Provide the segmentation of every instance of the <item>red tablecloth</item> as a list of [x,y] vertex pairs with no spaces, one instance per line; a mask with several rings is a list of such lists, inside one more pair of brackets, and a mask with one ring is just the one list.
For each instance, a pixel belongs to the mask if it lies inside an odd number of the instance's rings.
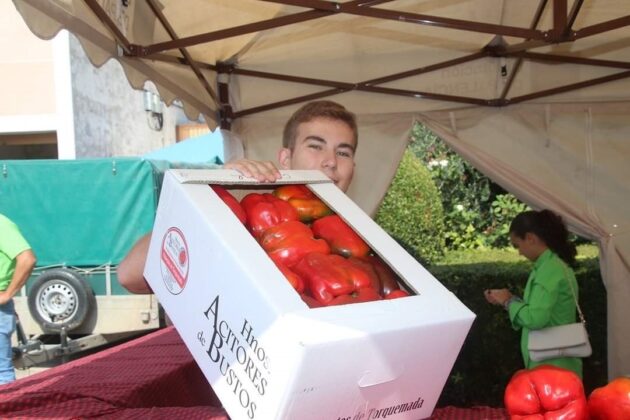
[[[229,420],[227,415],[174,328],[169,327],[129,342],[22,379],[0,387],[0,418],[44,418],[51,419],[86,418],[90,417],[124,419],[196,419]],[[486,407],[461,408],[448,407],[435,410],[431,419],[467,419],[472,420],[508,418],[504,410]]]

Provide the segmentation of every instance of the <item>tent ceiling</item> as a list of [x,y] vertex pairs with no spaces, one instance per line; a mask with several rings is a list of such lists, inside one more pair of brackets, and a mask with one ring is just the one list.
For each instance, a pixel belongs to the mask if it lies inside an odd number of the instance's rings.
[[[461,18],[469,15],[463,2],[449,2],[453,7],[437,7],[431,2],[409,2],[385,0],[335,2],[320,0],[270,0],[256,6],[259,11],[233,20],[233,25],[213,24],[203,20],[197,22],[204,31],[195,31],[188,18],[191,9],[182,7],[181,3],[168,8],[154,0],[147,0],[146,4],[161,27],[155,29],[161,35],[153,42],[141,44],[122,33],[114,21],[96,0],[87,0],[87,4],[114,36],[126,56],[178,64],[190,68],[197,78],[200,85],[213,100],[224,119],[232,119],[270,109],[354,90],[359,91],[488,106],[502,106],[579,89],[629,77],[630,63],[609,58],[599,58],[588,51],[590,38],[623,28],[630,24],[630,16],[612,17],[577,0],[569,7],[567,0],[516,2],[483,2],[495,4],[497,13],[488,13],[485,21]],[[314,74],[306,78],[307,71],[294,74],[263,70],[248,66],[246,48],[242,62],[234,57],[220,57],[213,45],[225,40],[265,33],[271,29],[286,28],[288,38],[283,36],[283,48],[290,41],[300,46],[300,33],[307,35],[313,28],[310,23],[326,25],[337,35],[350,20],[358,38],[375,28],[408,35],[409,55],[413,54],[412,45],[420,39],[426,48],[425,38],[441,27],[439,43],[449,43],[449,36],[444,30],[458,32],[452,38],[452,44],[462,43],[462,33],[468,40],[459,52],[454,44],[447,57],[437,54],[422,62],[420,66],[411,64],[403,67],[389,66],[360,79],[334,79],[334,73],[321,78]],[[318,87],[316,91],[242,109],[234,109],[228,105],[221,83],[217,94],[201,69],[247,77],[294,82]],[[493,95],[482,94],[459,95],[438,87],[419,89],[422,83],[418,76],[439,70],[454,71],[464,63],[474,63],[489,58],[502,59],[500,71],[504,81],[502,88]],[[544,74],[546,67],[561,64],[596,67],[599,71],[589,77],[564,78],[545,85],[528,84],[528,89],[514,87],[524,62],[529,63],[534,73]],[[204,54],[210,50],[218,61],[209,61]],[[304,29],[297,24],[310,25]],[[467,2],[481,6],[480,2]],[[591,15],[601,15],[598,20]]]
[[[33,7],[51,16],[53,12],[80,18],[105,38],[99,39],[74,26],[72,30],[79,36],[94,61],[96,55],[92,43],[105,50],[116,47],[127,72],[171,74],[164,83],[156,82],[170,100],[178,97],[186,102],[191,113],[201,112],[225,126],[234,119],[318,98],[357,92],[404,98],[398,111],[410,111],[421,99],[438,101],[434,108],[444,108],[443,102],[498,107],[576,91],[630,77],[629,46],[630,6],[618,1],[548,0],[531,1],[505,0],[412,0],[355,0],[340,2],[320,0],[257,0],[187,1],[159,0],[109,2],[96,0],[38,2],[34,0],[15,0],[19,8]],[[272,93],[250,97],[229,91],[222,75],[237,77],[241,86],[269,86]],[[293,84],[295,88],[275,89],[279,82]]]

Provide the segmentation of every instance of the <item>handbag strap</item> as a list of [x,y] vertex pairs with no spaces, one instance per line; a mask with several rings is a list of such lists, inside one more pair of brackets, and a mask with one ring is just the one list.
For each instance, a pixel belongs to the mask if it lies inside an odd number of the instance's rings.
[[584,316],[582,312],[574,289],[570,281],[567,268],[566,263],[562,262],[565,277],[568,283],[572,293],[574,299],[581,323],[585,325],[586,323]]

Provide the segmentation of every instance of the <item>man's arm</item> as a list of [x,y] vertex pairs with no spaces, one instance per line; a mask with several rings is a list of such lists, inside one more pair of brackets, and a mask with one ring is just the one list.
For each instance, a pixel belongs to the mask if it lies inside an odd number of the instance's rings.
[[[137,241],[129,252],[119,265],[117,270],[119,283],[132,293],[152,293],[151,289],[144,278],[143,273],[151,237],[151,233],[149,233]],[[268,161],[255,161],[247,159],[240,159],[225,164],[222,168],[236,170],[245,176],[254,178],[261,182],[273,182],[280,178],[281,174],[273,163]]]
[[152,233],[148,233],[137,241],[129,252],[121,262],[117,268],[118,280],[123,287],[133,293],[146,294],[152,292],[143,275],[145,265]]
[[8,288],[4,291],[0,292],[0,304],[4,304],[14,297],[24,285],[31,274],[36,263],[36,259],[35,255],[31,249],[27,249],[16,256],[16,265],[15,270]]

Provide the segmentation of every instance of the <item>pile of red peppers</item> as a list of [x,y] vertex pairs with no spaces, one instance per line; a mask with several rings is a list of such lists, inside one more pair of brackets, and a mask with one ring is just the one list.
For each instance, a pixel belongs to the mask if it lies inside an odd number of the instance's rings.
[[555,420],[588,420],[588,414],[587,401],[581,379],[572,371],[549,365],[542,365],[529,370],[523,369],[515,373],[506,387],[504,396],[505,406],[512,419],[532,420],[536,419]]
[[337,215],[305,185],[292,184],[277,187],[272,193],[262,193],[252,192],[243,197],[240,202],[225,188],[217,185],[210,186],[245,226],[277,266],[287,280],[309,307],[319,307],[397,298],[409,296],[408,292],[400,287],[399,277],[380,257],[374,254],[369,246],[342,218]]
[[519,370],[511,378],[505,390],[504,399],[506,409],[511,419],[534,420],[540,419],[551,420],[615,420],[630,419],[630,378],[622,377],[614,379],[604,386],[594,389],[587,399],[582,381],[573,371],[550,365],[541,365],[534,368]]
[[609,420],[630,419],[630,377],[617,377],[604,386],[594,389],[591,393],[588,399],[588,407],[591,420]]

